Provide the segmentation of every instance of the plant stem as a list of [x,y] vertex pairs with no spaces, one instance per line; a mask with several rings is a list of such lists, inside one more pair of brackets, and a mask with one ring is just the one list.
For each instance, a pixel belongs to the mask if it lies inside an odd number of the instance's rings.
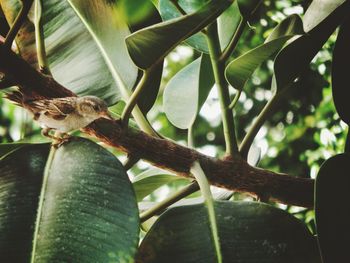
[[32,253],[31,256],[31,263],[34,263],[36,254],[38,235],[39,233],[39,229],[41,221],[42,211],[44,204],[45,198],[45,194],[49,177],[49,175],[54,156],[56,152],[57,149],[55,147],[51,147],[51,148],[46,164],[44,172],[43,180],[39,199],[39,203],[37,213],[33,239]]
[[291,86],[290,84],[290,86],[285,88],[281,91],[274,95],[271,99],[265,106],[256,119],[244,138],[240,146],[239,150],[243,158],[245,159],[247,158],[250,147],[255,137],[265,122],[272,114],[276,108],[279,104],[281,100],[289,90]]
[[4,42],[4,46],[9,49],[11,49],[12,44],[17,34],[24,22],[28,14],[31,7],[33,1],[27,0],[22,0],[22,6],[19,12],[19,13],[10,29],[6,36],[6,38]]
[[166,209],[166,208],[180,200],[185,197],[199,190],[199,186],[197,182],[196,183],[195,181],[190,184],[186,186],[179,191],[168,197],[150,209],[140,214],[140,219],[141,223],[147,220],[155,215],[160,213]]
[[132,112],[136,105],[139,98],[142,93],[142,92],[146,87],[151,77],[154,66],[144,71],[143,75],[129,99],[125,107],[121,116],[123,126],[126,127],[128,126],[129,120]]
[[198,161],[195,161],[190,171],[196,179],[200,188],[201,193],[205,201],[206,206],[207,206],[209,221],[210,226],[211,230],[217,257],[217,261],[218,263],[222,263],[222,257],[220,244],[216,217],[214,200],[211,192],[209,183],[205,174],[200,165]]
[[194,140],[193,127],[193,123],[188,129],[188,141],[187,143],[188,147],[193,148],[194,148]]
[[124,166],[125,171],[127,171],[133,167],[140,159],[140,158],[134,155],[130,154],[129,153],[126,160],[123,164],[123,168]]
[[229,106],[229,107],[232,111],[234,109],[236,105],[239,100],[240,97],[242,93],[242,90],[238,90],[237,93],[236,93],[234,98]]
[[240,38],[243,32],[247,22],[247,20],[243,18],[241,18],[240,22],[230,42],[226,48],[221,55],[219,60],[225,63],[232,53],[237,45]]
[[233,114],[229,107],[230,101],[228,86],[224,76],[224,62],[219,60],[220,54],[221,52],[217,28],[217,23],[213,22],[207,29],[207,41],[212,64],[214,75],[215,81],[218,91],[221,109],[223,125],[224,134],[226,146],[226,154],[231,155],[238,152]]
[[48,75],[52,75],[50,71],[49,66],[47,59],[45,45],[45,41],[43,28],[42,19],[42,0],[35,0],[35,28],[36,46],[38,62],[39,68],[42,73]]

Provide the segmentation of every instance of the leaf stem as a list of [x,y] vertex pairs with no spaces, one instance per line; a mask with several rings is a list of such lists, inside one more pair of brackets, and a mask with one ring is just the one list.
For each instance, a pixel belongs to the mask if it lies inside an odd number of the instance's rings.
[[190,184],[186,186],[179,191],[168,197],[153,207],[146,211],[140,214],[140,219],[141,223],[147,220],[155,215],[160,213],[166,209],[166,208],[180,200],[185,197],[199,190],[199,186],[197,182],[196,183],[195,181]]
[[238,90],[237,93],[236,93],[234,98],[229,106],[229,107],[232,111],[234,109],[236,105],[239,100],[240,97],[242,93],[242,90]]
[[22,6],[14,22],[6,36],[6,38],[4,42],[4,46],[9,49],[11,49],[12,44],[17,34],[24,22],[28,14],[30,9],[33,2],[33,0],[22,0]]
[[121,116],[122,123],[124,127],[127,127],[128,125],[131,114],[136,105],[139,98],[142,93],[142,92],[146,87],[149,82],[149,80],[151,77],[154,66],[152,66],[152,67],[144,71],[143,75],[141,79],[137,85],[134,91],[130,97],[125,107]]
[[193,148],[194,148],[194,140],[193,127],[193,123],[188,129],[188,139],[187,143],[188,147]]
[[235,126],[234,122],[233,113],[229,107],[230,102],[230,98],[229,94],[228,85],[225,79],[224,72],[224,62],[219,60],[220,54],[221,52],[217,28],[217,23],[213,22],[207,29],[207,41],[212,64],[216,86],[217,86],[219,97],[222,116],[224,134],[226,146],[226,154],[231,155],[234,153],[238,153],[237,140],[236,142]]
[[38,208],[36,218],[34,233],[33,238],[33,242],[31,258],[31,263],[34,263],[36,255],[37,243],[39,232],[43,207],[44,206],[45,196],[47,186],[50,172],[55,153],[57,149],[56,148],[52,146],[47,160],[45,168],[44,173],[41,190],[39,200]]
[[247,158],[250,147],[255,137],[267,119],[272,115],[274,111],[278,106],[281,101],[289,90],[292,85],[289,85],[289,86],[285,88],[281,91],[275,94],[271,99],[264,107],[245,136],[240,146],[239,150],[243,158]]
[[48,75],[52,75],[49,66],[46,54],[45,43],[45,42],[42,19],[42,0],[35,0],[35,20],[34,18],[35,30],[36,44],[38,63],[40,71],[44,74]]
[[240,38],[245,28],[247,21],[245,18],[241,18],[241,19],[237,28],[230,42],[226,48],[221,55],[219,59],[221,61],[224,63],[225,63],[232,53],[237,45]]
[[195,161],[190,171],[196,179],[200,188],[202,194],[204,199],[207,206],[208,213],[210,226],[211,226],[212,235],[216,252],[217,258],[218,263],[222,263],[222,257],[219,239],[218,229],[217,224],[215,212],[214,201],[210,188],[210,186],[205,174],[200,165],[198,161]]

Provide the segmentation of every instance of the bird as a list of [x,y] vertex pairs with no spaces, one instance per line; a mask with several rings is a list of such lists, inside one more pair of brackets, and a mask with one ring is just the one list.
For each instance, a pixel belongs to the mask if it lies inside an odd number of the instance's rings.
[[[48,137],[57,141],[57,145],[59,146],[70,139],[69,132],[83,128],[87,126],[94,121],[102,117],[110,120],[114,120],[108,112],[108,107],[105,101],[95,96],[68,97],[44,99],[24,99],[20,92],[12,93],[6,97],[27,110],[33,115],[33,119],[39,123],[42,128],[42,135]],[[50,134],[51,129],[55,131],[55,135]]]

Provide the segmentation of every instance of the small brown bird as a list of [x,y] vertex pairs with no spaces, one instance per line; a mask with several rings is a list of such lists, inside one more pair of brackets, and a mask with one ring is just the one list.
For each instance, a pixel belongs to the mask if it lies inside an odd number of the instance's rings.
[[[57,98],[49,99],[27,100],[19,102],[19,100],[13,93],[7,97],[26,109],[33,114],[33,118],[40,124],[43,129],[42,132],[43,135],[59,141],[59,145],[69,138],[68,132],[82,128],[88,125],[97,119],[104,118],[113,120],[113,118],[109,115],[107,105],[103,100],[95,96],[71,97]],[[59,135],[54,136],[49,133],[51,130],[55,130]]]

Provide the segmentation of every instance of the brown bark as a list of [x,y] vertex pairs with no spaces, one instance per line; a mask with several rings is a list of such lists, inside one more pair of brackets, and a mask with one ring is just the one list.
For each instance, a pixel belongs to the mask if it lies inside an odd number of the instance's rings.
[[[156,166],[172,171],[181,176],[190,177],[189,171],[194,161],[198,160],[200,163],[211,184],[236,191],[249,193],[254,195],[271,197],[275,201],[287,204],[308,207],[313,206],[313,193],[314,181],[310,179],[298,178],[294,176],[285,174],[281,174],[270,171],[252,167],[244,160],[238,156],[234,156],[222,160],[209,157],[194,150],[177,144],[168,140],[152,137],[138,130],[129,127],[127,131],[123,130],[120,122],[100,119],[84,129],[85,132],[112,146],[117,148],[126,153],[131,153],[151,163]],[[9,79],[21,87],[25,93],[45,98],[71,96],[74,94],[51,78],[43,75],[34,69],[22,59],[12,52],[6,49],[0,43],[0,72],[4,73]]]

